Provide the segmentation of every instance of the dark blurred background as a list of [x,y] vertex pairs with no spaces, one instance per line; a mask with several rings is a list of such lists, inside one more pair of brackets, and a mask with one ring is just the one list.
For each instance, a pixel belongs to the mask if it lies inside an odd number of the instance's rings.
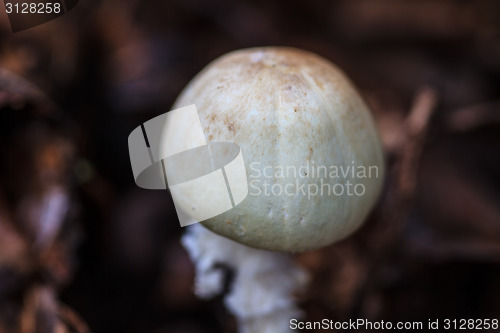
[[500,25],[500,2],[495,0],[438,0],[234,1],[211,1],[81,0],[75,8],[60,18],[22,32],[12,33],[2,6],[0,17],[0,332],[93,332],[97,333],[236,332],[235,320],[224,309],[221,299],[198,301],[192,294],[193,267],[179,242],[181,232],[169,193],[136,188],[128,158],[127,135],[141,123],[169,110],[178,94],[194,75],[216,57],[239,48],[272,45],[292,46],[315,52],[341,67],[356,85],[372,109],[380,129],[388,160],[388,175],[383,198],[363,228],[348,239],[327,248],[296,256],[296,260],[312,273],[312,284],[299,300],[309,320],[362,318],[388,321],[448,318],[500,319]]

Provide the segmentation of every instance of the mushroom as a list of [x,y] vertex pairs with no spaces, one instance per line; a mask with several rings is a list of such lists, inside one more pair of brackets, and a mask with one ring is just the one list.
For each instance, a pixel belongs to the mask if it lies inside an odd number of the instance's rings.
[[[234,281],[225,301],[231,312],[237,316],[241,332],[286,332],[290,330],[289,319],[298,317],[298,310],[294,303],[293,292],[304,287],[308,277],[302,268],[296,267],[289,254],[316,249],[333,243],[349,235],[361,225],[376,202],[383,184],[384,158],[375,124],[368,108],[354,87],[341,71],[328,61],[314,54],[297,49],[281,47],[265,47],[235,51],[216,59],[192,80],[180,95],[173,109],[195,104],[207,142],[230,142],[239,146],[243,155],[248,183],[248,196],[232,209],[188,228],[183,243],[196,264],[195,290],[200,297],[208,297],[223,291],[223,272],[216,268],[224,265],[235,271]],[[189,141],[178,145],[189,147]]]

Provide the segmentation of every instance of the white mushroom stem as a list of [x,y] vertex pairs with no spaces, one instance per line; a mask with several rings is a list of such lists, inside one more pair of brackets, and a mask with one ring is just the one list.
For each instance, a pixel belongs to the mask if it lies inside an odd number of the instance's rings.
[[229,291],[224,300],[226,307],[237,319],[240,333],[275,333],[290,332],[290,319],[301,317],[301,312],[295,304],[294,294],[306,286],[308,279],[306,271],[296,265],[290,255],[251,248],[215,234],[199,224],[188,226],[186,234],[182,237],[182,243],[187,250],[196,267],[195,292],[198,297],[205,299],[209,299],[222,292],[224,287],[224,272],[217,268],[222,265],[232,268],[235,274]]

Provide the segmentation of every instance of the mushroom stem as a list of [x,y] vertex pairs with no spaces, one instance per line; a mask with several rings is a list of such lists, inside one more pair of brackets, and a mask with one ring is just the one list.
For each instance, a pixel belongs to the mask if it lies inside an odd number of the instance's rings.
[[234,271],[234,279],[229,291],[224,298],[225,305],[232,314],[237,318],[239,333],[263,333],[267,332],[278,333],[290,332],[290,319],[301,317],[301,312],[295,303],[294,294],[306,286],[308,279],[306,271],[296,265],[290,255],[283,253],[272,252],[249,247],[220,236],[210,231],[199,224],[190,225],[181,242],[187,250],[195,266],[195,293],[199,298],[208,299],[223,292],[224,286],[224,274],[220,267],[227,266]]

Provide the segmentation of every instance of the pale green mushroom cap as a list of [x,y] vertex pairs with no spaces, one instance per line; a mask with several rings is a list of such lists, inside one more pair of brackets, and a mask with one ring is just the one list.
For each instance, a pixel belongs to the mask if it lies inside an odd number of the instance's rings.
[[[376,202],[382,187],[384,175],[384,160],[379,137],[370,111],[352,84],[337,67],[317,55],[297,49],[277,47],[243,49],[224,55],[211,63],[191,81],[178,98],[173,109],[195,104],[207,142],[233,142],[241,148],[245,164],[248,184],[248,196],[236,207],[222,214],[202,222],[204,226],[218,234],[248,246],[277,251],[300,252],[326,246],[349,235],[361,225]],[[269,184],[267,188],[270,195],[265,194],[264,181]],[[349,184],[353,195],[347,195]]]

